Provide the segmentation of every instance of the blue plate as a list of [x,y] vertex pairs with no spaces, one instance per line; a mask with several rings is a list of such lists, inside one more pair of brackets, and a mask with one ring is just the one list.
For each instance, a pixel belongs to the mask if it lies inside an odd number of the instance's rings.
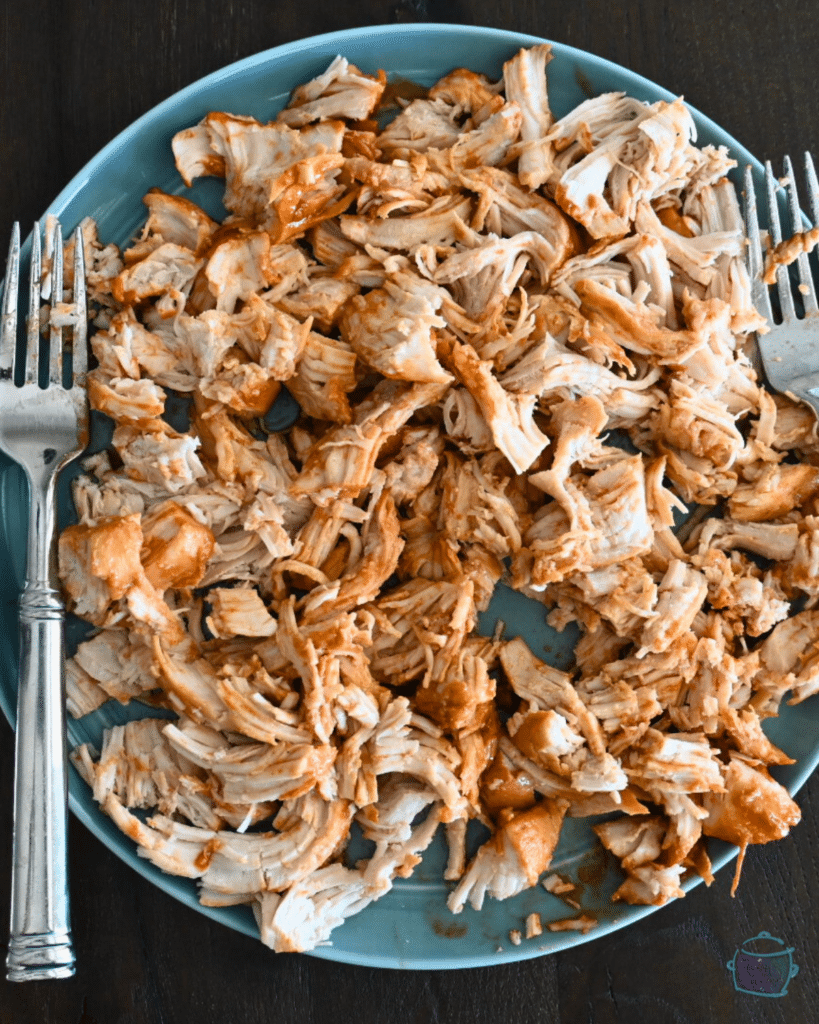
[[[520,48],[543,40],[496,29],[431,24],[373,27],[328,34],[273,49],[234,64],[191,85],[153,109],[116,138],[75,177],[49,208],[70,231],[87,214],[96,219],[101,240],[126,244],[146,218],[141,196],[151,187],[186,194],[216,213],[220,208],[221,182],[205,179],[186,191],[175,169],[170,144],[174,133],[199,121],[210,110],[226,110],[268,120],[284,105],[292,88],[318,74],[340,52],[369,73],[383,67],[391,77],[411,79],[428,86],[455,67],[464,66],[498,79],[504,62]],[[576,932],[548,932],[517,947],[509,943],[509,929],[522,928],[526,915],[537,910],[545,921],[574,915],[571,909],[539,886],[503,903],[488,900],[483,910],[452,916],[444,906],[448,887],[440,879],[445,856],[443,840],[437,840],[411,879],[398,881],[392,892],[332,933],[332,942],[311,955],[350,963],[393,968],[439,969],[484,966],[531,958],[578,944],[634,922],[657,909],[610,904],[610,896],[621,880],[615,865],[598,844],[587,820],[570,820],[564,829],[552,868],[576,878],[582,910],[599,917],[599,926],[585,936]],[[0,465],[0,698],[5,715],[13,722],[16,684],[16,598],[22,583],[27,494],[19,471],[4,460]],[[670,92],[614,64],[565,45],[553,44],[554,58],[548,69],[550,102],[558,117],[592,94],[620,89],[645,101],[674,98]],[[214,919],[247,934],[259,934],[247,908],[212,909],[199,906],[193,882],[164,874],[137,856],[135,846],[98,810],[87,787],[72,768],[69,805],[86,826],[122,859],[169,894]],[[769,736],[798,762],[774,772],[793,794],[819,761],[819,704],[813,699],[797,707],[785,707],[780,718],[767,722]],[[488,630],[498,617],[516,626],[507,635],[523,634],[533,650],[560,665],[571,656],[572,637],[553,633],[544,623],[542,606],[500,587],[481,626]],[[70,745],[88,741],[99,746],[103,729],[147,710],[125,709],[113,703],[69,727]],[[726,144],[740,164],[759,162],[715,124],[693,110],[700,143]],[[736,856],[736,848],[714,841],[709,849],[716,868]],[[686,891],[699,882],[693,878],[684,884]]]

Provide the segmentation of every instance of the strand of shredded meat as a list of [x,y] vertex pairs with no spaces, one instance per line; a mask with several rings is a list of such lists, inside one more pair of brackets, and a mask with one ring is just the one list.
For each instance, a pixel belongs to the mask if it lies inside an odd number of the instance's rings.
[[[549,107],[546,44],[511,57],[499,83],[459,68],[404,106],[385,128],[379,117],[386,80],[338,58],[267,125],[238,114],[213,113],[172,140],[183,182],[207,175],[225,178],[226,219],[219,225],[189,199],[151,190],[143,233],[124,253],[100,242],[92,222],[83,225],[90,291],[97,306],[90,402],[114,422],[111,447],[88,458],[73,490],[79,520],[60,537],[60,571],[72,610],[97,629],[68,662],[68,708],[79,718],[108,701],[144,700],[177,716],[136,720],[106,733],[101,751],[82,746],[72,756],[103,809],[161,869],[197,880],[204,905],[251,904],[264,942],[278,950],[308,950],[414,870],[441,823],[445,825],[452,912],[533,887],[552,862],[565,817],[608,816],[594,829],[624,870],[614,899],[655,906],[684,894],[679,883],[692,872],[711,882],[706,836],[745,846],[781,838],[799,819],[799,809],[767,769],[792,762],[762,731],[765,719],[819,691],[819,446],[812,416],[785,396],[770,396],[754,373],[748,335],[764,326],[751,304],[739,212],[726,150],[696,146],[694,121],[681,100],[646,104],[616,92],[594,97],[560,118]],[[558,672],[520,641],[479,637],[475,625],[500,580],[541,603],[551,625],[581,629],[574,670]],[[264,415],[290,393],[293,425],[271,433]],[[359,862],[346,855],[353,822],[376,849]],[[475,852],[466,832],[472,818],[492,831]],[[543,922],[552,929],[594,926],[584,917]],[[693,504],[701,510],[681,533],[675,527]]]

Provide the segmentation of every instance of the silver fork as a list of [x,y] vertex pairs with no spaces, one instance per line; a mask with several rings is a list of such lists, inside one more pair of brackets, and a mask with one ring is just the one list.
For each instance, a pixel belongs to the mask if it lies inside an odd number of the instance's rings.
[[[48,385],[40,388],[41,299],[50,295],[44,286],[39,223],[33,230],[25,347],[21,355],[18,348],[17,311],[20,264],[20,226],[15,224],[10,245],[2,304],[2,329],[0,333],[0,450],[22,466],[29,483],[30,504],[25,587],[20,598],[20,657],[16,736],[11,921],[6,977],[12,981],[70,977],[74,972],[67,878],[67,779],[64,695],[64,607],[57,581],[55,552],[56,478],[59,470],[84,449],[88,415],[85,381],[87,366],[87,310],[83,245],[79,228],[75,236],[73,357],[72,382],[63,387],[64,351],[62,328],[51,326],[47,364],[42,369]],[[52,253],[50,293],[52,308],[63,299],[63,243],[58,222],[48,240]]]
[[[803,318],[797,315],[788,267],[777,266],[776,280],[781,316],[779,324],[774,319],[768,285],[763,281],[764,261],[760,239],[756,197],[751,165],[745,170],[745,223],[749,241],[748,261],[753,303],[757,311],[767,319],[770,331],[757,336],[760,355],[770,384],[778,391],[788,393],[812,406],[819,416],[819,307],[808,255],[801,252],[796,261]],[[770,240],[772,245],[780,244],[783,236],[778,202],[782,189],[768,160],[765,169],[765,177]],[[784,159],[785,184],[791,233],[805,230],[792,162],[786,155]],[[811,155],[805,152],[805,170],[809,193],[811,218],[814,224],[819,224],[819,184]]]

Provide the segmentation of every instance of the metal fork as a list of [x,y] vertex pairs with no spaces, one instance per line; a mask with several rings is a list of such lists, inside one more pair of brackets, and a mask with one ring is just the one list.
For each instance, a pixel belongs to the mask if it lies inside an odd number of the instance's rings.
[[[777,266],[776,280],[781,316],[780,323],[775,322],[768,286],[763,280],[764,266],[752,169],[750,165],[745,170],[745,223],[749,241],[748,261],[753,303],[757,311],[767,319],[770,331],[757,336],[759,351],[767,377],[773,388],[810,404],[819,416],[819,307],[808,255],[801,252],[796,262],[799,280],[799,300],[805,315],[798,317],[788,267]],[[768,161],[764,169],[771,245],[780,244],[783,236],[779,210],[779,199],[783,190]],[[785,185],[791,233],[805,230],[792,162],[786,155],[784,159]],[[813,224],[819,224],[819,185],[811,154],[805,152],[805,168]]]
[[[64,681],[64,607],[57,581],[55,552],[56,478],[60,469],[83,450],[87,433],[88,411],[85,381],[87,366],[87,309],[83,244],[79,227],[75,236],[72,382],[63,386],[64,347],[61,327],[51,326],[47,358],[41,347],[40,312],[43,298],[51,298],[52,309],[63,300],[63,241],[58,221],[46,243],[52,257],[51,277],[43,274],[39,224],[35,225],[32,238],[26,342],[21,354],[18,344],[17,313],[20,260],[19,224],[13,228],[2,302],[2,329],[0,333],[0,449],[22,467],[29,483],[30,505],[25,587],[20,598],[20,656],[16,735],[11,924],[6,976],[12,981],[70,977],[74,972],[67,878],[67,780]],[[40,360],[47,385],[40,387]]]

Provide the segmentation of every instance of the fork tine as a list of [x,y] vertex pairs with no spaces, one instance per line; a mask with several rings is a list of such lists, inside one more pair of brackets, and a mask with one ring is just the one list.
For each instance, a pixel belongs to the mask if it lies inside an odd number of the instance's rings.
[[748,271],[751,283],[753,305],[768,321],[772,323],[772,312],[768,289],[762,280],[763,268],[763,256],[759,230],[756,193],[753,178],[752,166],[747,164],[744,179],[744,216],[748,240]]
[[0,334],[0,379],[10,379],[13,375],[14,364],[16,356],[17,330],[17,309],[19,278],[20,240],[19,223],[15,222],[13,226],[8,255],[2,302],[2,330]]
[[83,386],[88,363],[87,346],[87,300],[85,274],[84,241],[81,225],[77,225],[74,236],[75,243],[74,250],[74,278],[73,299],[77,320],[73,330],[72,381],[78,383]]
[[26,326],[26,360],[25,383],[38,383],[38,359],[40,332],[40,293],[42,270],[40,233],[40,224],[38,220],[33,226],[29,284],[29,305]]
[[[769,228],[772,246],[778,245],[782,240],[782,235],[779,215],[777,194],[779,186],[774,176],[770,161],[766,161],[765,168],[769,218]],[[783,320],[794,320],[796,315],[786,267],[779,266],[776,270],[776,278]]]
[[[53,315],[56,306],[63,301],[63,245],[61,223],[55,219],[52,236],[51,311]],[[49,382],[53,385],[62,385],[62,358],[63,336],[62,327],[52,324],[50,332]]]
[[806,151],[804,155],[805,161],[805,171],[808,184],[811,213],[811,219],[814,226],[819,225],[819,183],[811,153]]
[[[785,174],[788,182],[786,189],[788,198],[792,233],[795,234],[804,230],[804,226],[801,211],[793,166],[790,157],[786,155],[784,159]],[[817,311],[817,298],[807,254],[803,252],[798,255],[797,262],[800,284],[800,291],[802,295],[805,314]]]

